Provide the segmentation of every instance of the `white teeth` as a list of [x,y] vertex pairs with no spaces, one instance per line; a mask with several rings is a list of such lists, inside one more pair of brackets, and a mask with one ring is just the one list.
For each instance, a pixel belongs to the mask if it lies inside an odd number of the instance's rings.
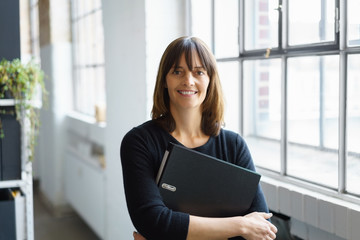
[[179,91],[181,94],[186,95],[192,95],[197,93],[194,91]]

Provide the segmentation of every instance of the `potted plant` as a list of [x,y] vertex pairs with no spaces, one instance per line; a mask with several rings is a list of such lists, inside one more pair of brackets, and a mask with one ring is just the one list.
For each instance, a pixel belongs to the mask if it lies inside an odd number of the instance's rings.
[[[47,93],[44,82],[44,74],[39,65],[32,60],[25,64],[19,59],[15,59],[11,61],[4,59],[0,62],[0,99],[14,99],[14,107],[10,109],[2,108],[0,114],[10,114],[15,115],[17,120],[23,125],[26,124],[27,144],[29,160],[33,159],[34,148],[36,143],[37,132],[39,125],[39,116],[41,104],[36,104],[35,97],[41,95],[39,102],[46,100]],[[2,127],[1,116],[0,119],[0,138],[6,138]],[[25,122],[21,120],[25,118]]]

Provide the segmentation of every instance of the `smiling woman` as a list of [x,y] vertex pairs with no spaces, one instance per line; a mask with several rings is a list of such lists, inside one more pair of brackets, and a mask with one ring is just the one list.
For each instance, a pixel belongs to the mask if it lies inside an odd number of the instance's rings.
[[233,213],[232,217],[218,218],[210,218],[191,215],[183,211],[174,211],[164,204],[155,179],[165,152],[171,142],[190,148],[201,153],[209,155],[251,170],[256,171],[250,154],[245,142],[240,135],[222,128],[224,107],[222,92],[215,59],[206,45],[198,38],[183,37],[173,41],[168,47],[162,57],[159,68],[154,94],[154,103],[152,111],[152,119],[130,130],[123,139],[121,145],[121,159],[127,205],[133,223],[139,233],[133,233],[134,240],[153,239],[177,239],[181,240],[222,239],[232,238],[237,239],[275,239],[277,228],[268,221],[270,216],[260,185],[250,207],[241,217],[239,213]]

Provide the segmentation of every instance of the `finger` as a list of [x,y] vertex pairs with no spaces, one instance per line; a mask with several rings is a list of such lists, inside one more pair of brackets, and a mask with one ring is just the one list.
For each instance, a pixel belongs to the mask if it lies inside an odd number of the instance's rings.
[[267,222],[269,227],[272,232],[277,233],[278,230],[276,226],[270,222],[269,221]]
[[274,225],[270,224],[273,225],[269,227],[271,228],[268,230],[268,235],[271,239],[275,239],[276,237],[277,229]]
[[276,234],[273,232],[272,232],[268,235],[270,238],[271,239],[275,239],[276,238]]
[[272,217],[274,215],[271,213],[264,213],[262,214],[265,219],[268,219]]
[[271,223],[270,229],[271,227],[272,232],[277,233],[278,230],[276,226],[272,224]]

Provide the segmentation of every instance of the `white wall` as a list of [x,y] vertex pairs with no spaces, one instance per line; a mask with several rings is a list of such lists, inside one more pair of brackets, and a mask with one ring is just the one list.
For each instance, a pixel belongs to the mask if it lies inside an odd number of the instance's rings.
[[[96,125],[93,121],[83,118],[76,120],[77,116],[71,113],[71,44],[55,34],[59,20],[58,16],[69,9],[57,8],[56,1],[50,2],[51,25],[53,41],[41,49],[42,68],[49,77],[46,85],[50,93],[49,108],[42,110],[41,120],[42,124],[39,137],[38,158],[36,163],[41,191],[50,206],[56,210],[60,210],[67,205],[64,188],[71,191],[68,187],[72,183],[64,183],[68,173],[64,170],[65,162],[70,163],[77,160],[67,158],[67,148],[69,144],[76,142],[78,146],[84,146],[88,149],[87,145],[94,143],[104,146],[105,152],[106,164],[104,181],[105,195],[104,213],[105,227],[104,239],[130,239],[134,229],[129,218],[124,195],[119,151],[122,138],[131,128],[149,119],[149,115],[152,98],[152,94],[155,77],[161,54],[170,41],[185,34],[185,0],[103,0],[103,18],[105,41],[105,64],[107,107],[107,120],[106,127]],[[79,140],[83,138],[84,142],[79,144]],[[80,155],[87,156],[85,151]]]
[[149,119],[148,99],[152,99],[147,89],[152,89],[160,56],[168,43],[176,37],[184,34],[183,27],[183,21],[184,17],[183,10],[184,1],[174,0],[125,0],[121,1],[115,0],[105,0],[103,6],[105,45],[105,66],[107,98],[107,121],[105,139],[105,152],[107,164],[106,173],[106,187],[107,191],[106,210],[106,239],[130,239],[134,229],[130,221],[125,202],[119,151],[122,137],[133,127]]
[[45,197],[50,201],[52,206],[61,206],[65,204],[64,193],[64,185],[63,181],[64,177],[63,167],[65,132],[64,133],[65,126],[64,121],[70,104],[69,100],[71,81],[71,47],[70,43],[62,42],[58,42],[47,45],[41,48],[41,54],[42,68],[47,76],[46,83],[46,87],[50,96],[48,106],[41,110],[41,124],[39,136],[39,140],[37,152],[38,158],[35,159],[38,171],[37,176],[43,181],[40,181],[40,188]]
[[66,205],[64,194],[64,173],[63,169],[64,157],[64,144],[66,140],[65,119],[67,113],[71,106],[72,91],[71,88],[72,71],[70,32],[70,22],[69,1],[50,1],[49,6],[49,24],[50,28],[49,37],[42,44],[40,52],[41,62],[41,66],[46,75],[45,84],[50,96],[48,106],[42,109],[40,118],[41,123],[38,148],[36,152],[39,156],[34,160],[36,175],[40,180],[40,189],[43,195],[50,207],[59,208]]
[[122,138],[129,129],[134,126],[145,120],[146,107],[146,77],[145,24],[145,4],[144,0],[125,0],[121,1],[115,0],[107,0],[103,2],[103,6],[105,45],[105,64],[107,107],[107,122],[105,138],[105,155],[107,163],[106,174],[106,188],[107,192],[106,205],[106,239],[129,239],[132,234],[133,229],[127,212],[124,195],[122,176],[119,154],[119,149]]

